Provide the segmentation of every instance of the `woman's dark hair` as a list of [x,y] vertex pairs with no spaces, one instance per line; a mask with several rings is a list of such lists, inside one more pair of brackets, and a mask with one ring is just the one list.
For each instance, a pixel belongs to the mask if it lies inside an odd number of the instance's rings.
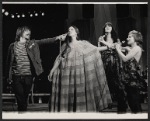
[[15,40],[18,41],[19,41],[20,38],[25,31],[30,31],[31,32],[30,28],[26,26],[21,26],[23,27],[18,27],[17,32],[16,30],[16,35]]
[[[79,40],[80,38],[80,34],[79,29],[74,25],[72,25],[67,28],[73,27],[75,30],[77,34],[77,38],[75,39]],[[68,36],[68,35],[67,34],[67,36]],[[70,37],[70,39],[71,39],[71,38]]]
[[[63,51],[62,56],[66,51],[68,46],[70,48],[69,44],[71,41],[71,37],[67,35],[64,42],[66,43],[66,47]],[[67,28],[72,27],[75,29],[75,30],[77,34],[77,35],[76,39],[79,40],[80,40],[80,34],[79,30],[76,26],[72,25]]]
[[[72,25],[67,28],[72,27],[75,29],[75,30],[77,34],[76,40],[77,39],[78,40],[80,40],[80,34],[79,30],[76,26]],[[67,43],[68,45],[71,41],[71,37],[67,35],[65,40]]]
[[[105,35],[105,28],[107,25],[112,27],[111,35],[113,40],[115,41],[113,42],[117,42],[118,36],[111,22],[107,22],[107,24],[106,22],[103,28],[103,35]],[[104,39],[106,39],[105,37]]]

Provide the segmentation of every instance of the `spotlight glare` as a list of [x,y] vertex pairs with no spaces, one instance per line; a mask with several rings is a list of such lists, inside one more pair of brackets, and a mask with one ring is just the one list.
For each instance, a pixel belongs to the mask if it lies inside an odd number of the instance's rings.
[[25,17],[24,13],[23,15],[22,13],[22,17]]
[[33,17],[33,14],[30,14],[30,17]]
[[43,16],[46,14],[43,12],[42,15]]
[[5,14],[7,16],[10,14],[6,11]]
[[2,13],[6,12],[5,11],[5,9],[2,9]]
[[14,18],[16,16],[12,15],[11,14],[11,18]]
[[38,16],[38,13],[35,13],[35,16]]
[[17,15],[18,18],[20,18],[20,15]]

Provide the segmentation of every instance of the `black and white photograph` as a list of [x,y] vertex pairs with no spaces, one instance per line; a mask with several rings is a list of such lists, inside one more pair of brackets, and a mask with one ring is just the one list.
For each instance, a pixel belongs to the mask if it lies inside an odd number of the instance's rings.
[[2,2],[2,87],[2,119],[148,119],[148,36],[148,2]]

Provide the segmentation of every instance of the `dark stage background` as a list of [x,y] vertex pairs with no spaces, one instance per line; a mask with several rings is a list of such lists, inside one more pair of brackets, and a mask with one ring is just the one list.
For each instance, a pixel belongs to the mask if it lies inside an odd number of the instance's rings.
[[[5,74],[5,65],[7,54],[9,44],[15,41],[15,37],[16,29],[20,26],[25,25],[30,27],[32,32],[31,33],[31,38],[36,40],[46,38],[53,37],[67,32],[67,27],[72,24],[76,25],[80,29],[81,39],[87,40],[93,44],[97,46],[98,37],[102,35],[102,29],[105,23],[109,21],[113,23],[113,25],[117,32],[121,41],[126,40],[129,31],[133,30],[133,29],[137,30],[141,32],[144,38],[143,48],[144,50],[141,62],[142,70],[145,70],[147,65],[147,32],[148,10],[148,4],[3,4],[2,7],[5,10],[2,15],[2,32],[3,42],[2,40],[3,48],[3,92],[8,92],[7,85]],[[53,43],[55,44],[41,45],[40,47],[41,57],[44,70],[44,78],[39,82],[36,88],[36,92],[50,92],[50,88],[51,84],[47,79],[47,77],[55,59],[59,52],[59,43]],[[26,16],[24,17],[17,18],[17,15],[21,15],[23,14]],[[6,17],[5,13],[6,11],[10,13]],[[36,16],[34,15],[36,12],[41,15]],[[11,18],[12,13],[16,17]],[[28,16],[32,13],[33,17]],[[44,16],[42,16],[42,12],[44,12]]]

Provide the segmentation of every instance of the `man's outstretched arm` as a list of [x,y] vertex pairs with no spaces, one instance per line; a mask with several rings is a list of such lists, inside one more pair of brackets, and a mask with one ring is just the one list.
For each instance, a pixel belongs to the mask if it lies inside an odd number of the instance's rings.
[[41,44],[47,44],[54,43],[58,40],[63,41],[65,40],[67,34],[63,34],[52,38],[47,38],[39,40],[35,40],[36,43]]

